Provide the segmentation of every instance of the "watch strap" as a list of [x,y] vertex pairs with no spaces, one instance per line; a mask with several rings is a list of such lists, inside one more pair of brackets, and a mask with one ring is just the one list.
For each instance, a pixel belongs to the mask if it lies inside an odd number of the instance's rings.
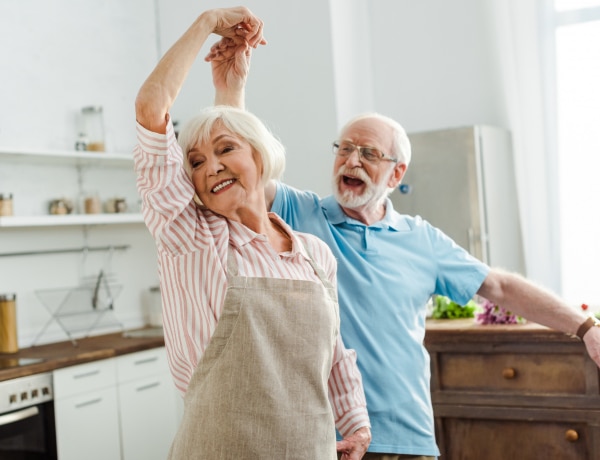
[[597,321],[592,317],[589,317],[585,322],[580,325],[576,333],[577,336],[582,340],[583,340],[584,335],[593,327],[597,325]]

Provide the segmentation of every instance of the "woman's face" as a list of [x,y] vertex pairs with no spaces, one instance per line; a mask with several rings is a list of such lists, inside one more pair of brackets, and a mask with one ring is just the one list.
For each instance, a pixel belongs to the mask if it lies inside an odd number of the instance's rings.
[[245,210],[254,206],[262,206],[264,211],[264,188],[261,181],[262,163],[259,154],[253,150],[250,144],[227,129],[220,123],[215,123],[208,141],[198,143],[188,152],[188,161],[192,172],[191,178],[198,196],[204,205],[214,212],[229,218],[239,220]]

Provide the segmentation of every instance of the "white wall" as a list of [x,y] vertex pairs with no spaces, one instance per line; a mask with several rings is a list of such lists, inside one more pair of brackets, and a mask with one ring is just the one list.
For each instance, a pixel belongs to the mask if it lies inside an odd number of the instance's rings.
[[3,65],[0,93],[2,104],[0,116],[0,147],[38,147],[64,149],[73,147],[76,134],[76,117],[82,106],[102,104],[105,114],[108,150],[130,152],[134,144],[134,99],[138,88],[156,60],[156,35],[153,3],[148,0],[94,0],[82,2],[74,0],[24,0],[0,2],[0,55]]
[[488,124],[508,128],[500,81],[498,77],[498,62],[493,43],[486,4],[489,0],[421,0],[415,3],[408,0],[379,0],[370,4],[373,21],[371,25],[375,98],[376,109],[399,121],[408,132],[422,131],[477,124]]

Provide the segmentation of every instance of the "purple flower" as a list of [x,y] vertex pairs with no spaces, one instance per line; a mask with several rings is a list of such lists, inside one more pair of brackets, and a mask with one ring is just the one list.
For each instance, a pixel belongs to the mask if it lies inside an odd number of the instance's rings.
[[479,304],[481,311],[475,314],[476,322],[480,324],[515,324],[524,322],[524,319],[503,308],[484,298],[480,298]]

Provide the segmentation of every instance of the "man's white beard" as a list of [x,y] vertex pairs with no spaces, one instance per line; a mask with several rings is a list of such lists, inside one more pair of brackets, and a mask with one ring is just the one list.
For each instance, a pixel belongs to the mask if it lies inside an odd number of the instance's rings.
[[[349,169],[341,165],[333,179],[333,194],[337,202],[343,207],[350,209],[355,209],[370,204],[375,207],[382,203],[387,195],[387,188],[384,183],[375,185],[365,171],[359,168]],[[360,194],[356,194],[351,190],[345,190],[340,193],[339,183],[344,175],[349,175],[356,177],[364,182],[365,188],[364,192]]]

